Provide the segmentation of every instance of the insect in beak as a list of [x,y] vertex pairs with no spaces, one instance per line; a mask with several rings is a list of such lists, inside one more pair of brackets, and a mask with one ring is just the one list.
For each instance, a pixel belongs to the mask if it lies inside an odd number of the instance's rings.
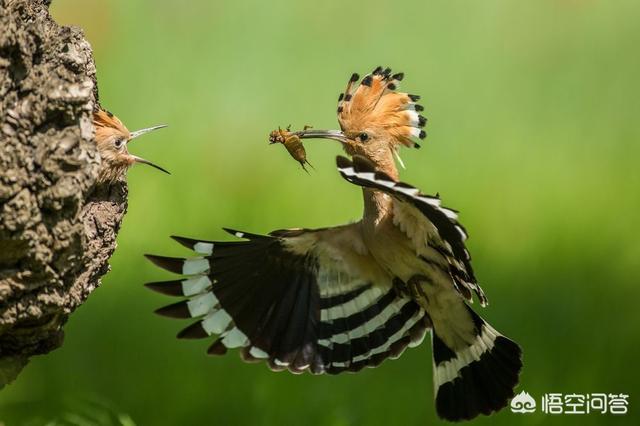
[[[153,131],[156,130],[167,127],[167,125],[158,125],[147,128],[141,129],[130,133],[130,136],[127,143],[131,142],[132,140],[140,136]],[[163,168],[141,157],[135,155],[129,154],[132,160],[137,163],[146,164],[170,175],[170,172]]]

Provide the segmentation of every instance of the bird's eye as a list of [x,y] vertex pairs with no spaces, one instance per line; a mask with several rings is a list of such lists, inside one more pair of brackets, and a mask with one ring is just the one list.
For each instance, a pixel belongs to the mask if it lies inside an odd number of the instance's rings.
[[366,142],[369,138],[368,134],[364,132],[362,132],[361,134],[360,132],[359,138],[361,142]]
[[118,149],[120,149],[123,145],[125,140],[122,138],[117,138],[114,143],[115,147]]

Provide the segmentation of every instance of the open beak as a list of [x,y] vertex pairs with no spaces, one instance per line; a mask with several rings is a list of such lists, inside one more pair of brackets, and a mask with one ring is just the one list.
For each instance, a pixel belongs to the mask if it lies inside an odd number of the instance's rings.
[[131,158],[137,163],[146,164],[151,166],[161,171],[170,175],[170,172],[163,168],[143,158],[133,155],[130,154]]
[[130,138],[129,136],[128,142],[140,136],[155,130],[167,127],[167,125],[159,125],[151,127],[142,129],[130,133]]
[[301,139],[321,138],[326,139],[330,139],[338,141],[342,143],[347,143],[347,138],[342,131],[336,130],[321,130],[309,129],[295,132],[293,134],[298,136]]
[[[159,129],[167,127],[167,125],[159,125],[151,127],[142,129],[130,133],[130,136],[127,142],[128,143],[134,139],[140,136],[153,131]],[[130,154],[131,158],[137,163],[146,164],[151,166],[165,173],[170,174],[167,170],[143,158]]]

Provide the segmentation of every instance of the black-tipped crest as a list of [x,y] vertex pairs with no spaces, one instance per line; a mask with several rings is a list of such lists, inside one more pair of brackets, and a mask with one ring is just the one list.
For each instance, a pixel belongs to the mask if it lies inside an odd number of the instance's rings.
[[419,106],[414,105],[419,96],[400,92],[399,85],[404,78],[404,73],[400,72],[393,74],[391,68],[378,66],[369,74],[363,77],[359,85],[352,88],[354,81],[350,80],[344,93],[339,99],[337,111],[341,130],[346,134],[354,135],[363,133],[363,129],[369,129],[377,138],[389,141],[394,153],[398,155],[397,146],[415,147],[415,140],[419,135],[419,127],[427,121],[419,118],[417,111],[423,109]]

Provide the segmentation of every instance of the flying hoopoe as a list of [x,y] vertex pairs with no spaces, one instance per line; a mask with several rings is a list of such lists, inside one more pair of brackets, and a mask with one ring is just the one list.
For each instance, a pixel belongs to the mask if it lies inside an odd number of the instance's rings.
[[166,125],[159,125],[131,132],[127,128],[115,115],[108,111],[99,108],[93,115],[93,123],[95,130],[95,140],[101,156],[101,167],[98,178],[98,182],[112,182],[127,171],[129,167],[136,163],[146,164],[158,169],[168,174],[170,173],[161,167],[145,159],[129,153],[127,148],[127,144],[136,138],[142,135],[155,130],[166,127]]
[[425,138],[423,107],[416,103],[420,97],[395,90],[404,76],[379,67],[362,79],[354,73],[338,102],[338,118],[341,130],[305,130],[294,133],[302,139],[323,138],[336,140],[353,159],[337,156],[337,169],[345,180],[362,188],[365,214],[358,222],[330,228],[276,230],[265,236],[224,229],[244,241],[223,242],[171,237],[202,256],[188,259],[146,255],[155,265],[186,277],[178,280],[145,284],[156,291],[184,299],[156,311],[160,315],[176,318],[196,318],[195,322],[180,332],[177,337],[189,339],[219,336],[208,350],[208,354],[225,354],[229,348],[239,348],[244,361],[266,361],[271,370],[336,374],[379,365],[384,359],[398,357],[406,348],[420,345],[429,329],[432,341],[435,403],[438,416],[455,422],[502,409],[513,395],[522,364],[520,347],[488,324],[469,307],[474,295],[483,307],[488,301],[475,279],[465,242],[467,235],[455,211],[442,206],[439,197],[426,195],[416,188],[400,181],[393,157],[401,146],[416,147],[415,138]]

